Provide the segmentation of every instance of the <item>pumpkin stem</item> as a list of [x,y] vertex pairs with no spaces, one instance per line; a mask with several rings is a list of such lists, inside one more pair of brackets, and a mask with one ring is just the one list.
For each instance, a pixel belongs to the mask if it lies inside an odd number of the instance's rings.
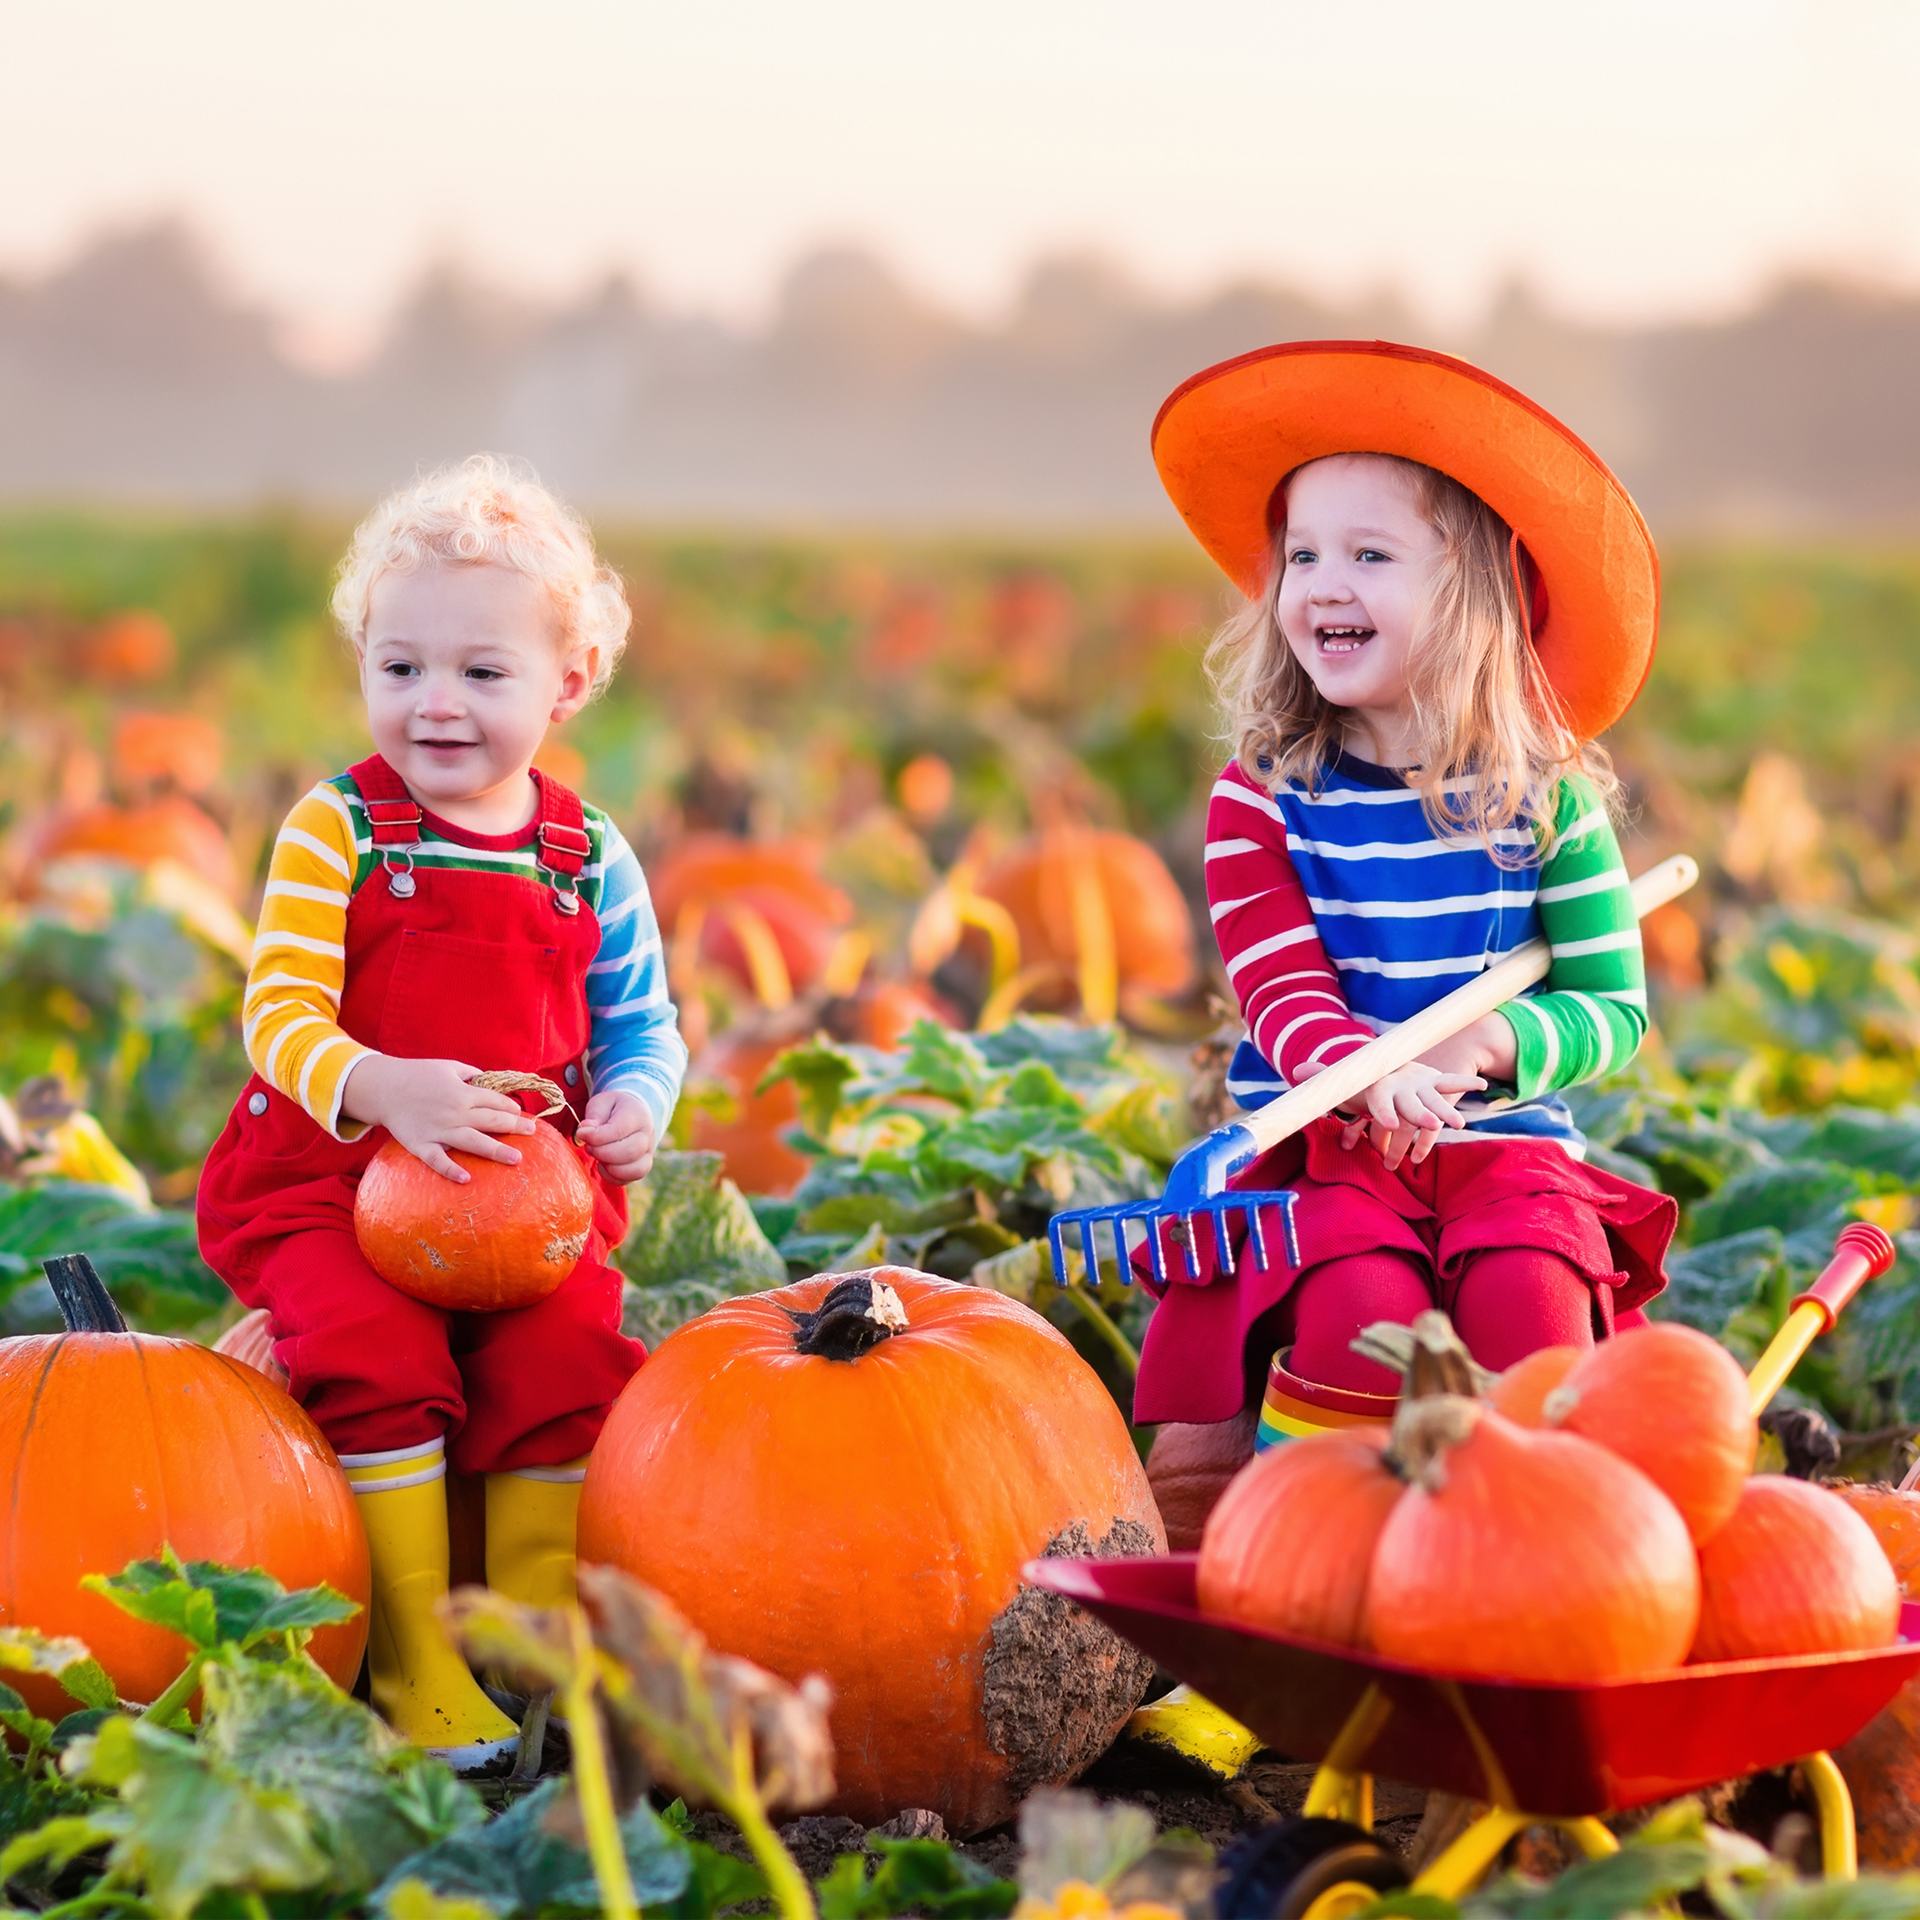
[[88,1258],[83,1254],[48,1257],[42,1263],[68,1332],[123,1333],[129,1331],[127,1323]]
[[1352,1351],[1403,1375],[1402,1399],[1419,1398],[1438,1393],[1474,1398],[1487,1393],[1497,1377],[1473,1361],[1447,1315],[1435,1309],[1420,1313],[1411,1325],[1382,1321],[1367,1326],[1350,1343]]
[[907,1315],[895,1289],[873,1277],[872,1270],[847,1276],[836,1283],[812,1313],[787,1312],[795,1327],[797,1352],[846,1362],[856,1359],[883,1340],[908,1328]]
[[1452,1447],[1466,1442],[1478,1425],[1484,1408],[1478,1400],[1453,1394],[1435,1393],[1402,1401],[1394,1419],[1389,1457],[1402,1478],[1432,1494],[1446,1486],[1445,1454]]

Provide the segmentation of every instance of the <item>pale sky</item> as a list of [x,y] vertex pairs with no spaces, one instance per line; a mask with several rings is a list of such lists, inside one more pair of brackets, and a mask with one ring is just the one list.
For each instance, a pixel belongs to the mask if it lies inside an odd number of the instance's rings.
[[368,329],[429,256],[451,254],[534,295],[566,295],[618,265],[664,302],[753,318],[796,255],[827,241],[871,245],[933,298],[990,315],[1040,253],[1094,249],[1173,297],[1247,273],[1339,297],[1390,284],[1441,320],[1467,320],[1505,278],[1523,274],[1560,310],[1609,320],[1713,314],[1741,305],[1782,271],[1809,267],[1920,286],[1920,0],[983,0],[520,0],[0,0],[0,274],[44,272],[101,227],[179,210],[201,229],[231,282],[248,296],[344,333]]

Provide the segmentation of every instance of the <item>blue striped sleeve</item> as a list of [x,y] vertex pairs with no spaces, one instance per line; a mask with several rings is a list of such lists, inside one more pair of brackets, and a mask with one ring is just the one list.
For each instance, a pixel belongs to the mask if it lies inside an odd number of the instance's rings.
[[603,828],[597,908],[601,933],[599,949],[587,972],[586,993],[591,1020],[588,1066],[595,1092],[624,1088],[645,1100],[662,1134],[677,1100],[688,1057],[669,995],[663,944],[639,860],[611,822]]

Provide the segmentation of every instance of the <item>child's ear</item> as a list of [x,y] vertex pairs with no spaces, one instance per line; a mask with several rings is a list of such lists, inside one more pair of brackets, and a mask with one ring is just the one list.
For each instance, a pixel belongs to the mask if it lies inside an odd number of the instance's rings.
[[550,713],[550,724],[560,724],[581,711],[591,698],[598,671],[599,658],[597,649],[586,647],[575,650],[567,659],[556,699]]

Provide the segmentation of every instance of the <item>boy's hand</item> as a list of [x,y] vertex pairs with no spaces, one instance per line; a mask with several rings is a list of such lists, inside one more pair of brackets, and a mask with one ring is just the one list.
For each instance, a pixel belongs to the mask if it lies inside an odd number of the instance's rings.
[[625,1185],[644,1178],[653,1165],[657,1141],[656,1126],[652,1113],[639,1096],[622,1088],[595,1093],[588,1101],[574,1136],[578,1145],[596,1159],[609,1178]]
[[[1340,1145],[1351,1151],[1367,1135],[1390,1171],[1396,1169],[1409,1154],[1416,1165],[1425,1160],[1443,1129],[1464,1130],[1464,1122],[1453,1102],[1464,1093],[1483,1090],[1487,1083],[1479,1074],[1441,1070],[1421,1060],[1383,1076],[1356,1096],[1352,1104],[1365,1112],[1347,1119]],[[1317,1063],[1298,1074],[1303,1082],[1325,1069]]]
[[482,1070],[448,1059],[406,1059],[374,1053],[360,1057],[349,1070],[340,1108],[348,1118],[384,1126],[406,1149],[443,1177],[463,1185],[472,1177],[448,1155],[452,1148],[510,1165],[519,1163],[520,1151],[495,1135],[532,1134],[535,1123],[509,1095],[468,1084]]

